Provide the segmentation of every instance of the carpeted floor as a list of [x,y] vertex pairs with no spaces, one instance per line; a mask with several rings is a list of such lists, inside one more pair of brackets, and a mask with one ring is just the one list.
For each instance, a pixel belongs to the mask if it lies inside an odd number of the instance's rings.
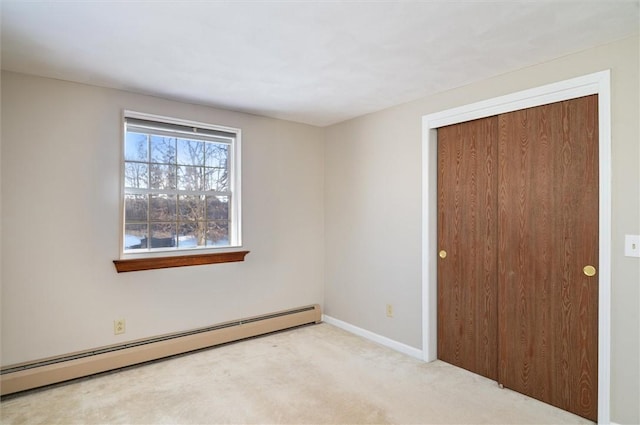
[[218,423],[319,424],[453,423],[514,424],[577,424],[589,421],[509,390],[502,390],[492,381],[442,362],[425,363],[326,324],[319,324],[257,338],[74,382],[3,398],[0,404],[2,424],[210,424]]

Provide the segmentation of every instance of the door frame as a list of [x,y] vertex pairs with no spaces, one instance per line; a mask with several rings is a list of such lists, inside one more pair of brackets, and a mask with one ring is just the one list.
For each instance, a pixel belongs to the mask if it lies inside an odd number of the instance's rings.
[[599,261],[598,282],[599,286],[598,311],[598,422],[608,424],[610,420],[610,326],[611,294],[611,123],[610,69],[582,76],[430,114],[422,116],[422,308],[423,360],[432,361],[437,359],[437,264],[436,260],[437,246],[437,128],[467,121],[594,94],[598,94],[599,163]]

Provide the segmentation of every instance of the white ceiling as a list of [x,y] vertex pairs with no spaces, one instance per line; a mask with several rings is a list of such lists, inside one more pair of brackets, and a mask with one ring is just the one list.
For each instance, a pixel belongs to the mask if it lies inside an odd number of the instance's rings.
[[2,69],[127,90],[196,103],[323,126],[385,108],[639,33],[639,0],[553,1],[304,1],[20,1],[2,0]]

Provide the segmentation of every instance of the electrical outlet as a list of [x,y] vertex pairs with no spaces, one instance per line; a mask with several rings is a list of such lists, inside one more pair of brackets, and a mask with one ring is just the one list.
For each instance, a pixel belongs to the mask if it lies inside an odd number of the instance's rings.
[[125,333],[125,320],[123,319],[116,319],[118,320],[114,320],[114,334],[116,335]]
[[393,316],[393,306],[391,304],[387,304],[386,307],[386,316],[390,318],[394,317]]

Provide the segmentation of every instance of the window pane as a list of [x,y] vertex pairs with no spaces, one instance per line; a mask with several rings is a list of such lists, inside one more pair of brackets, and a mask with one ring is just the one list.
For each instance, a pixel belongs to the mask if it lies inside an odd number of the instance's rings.
[[155,223],[151,224],[151,231],[150,248],[159,248],[176,247],[176,226],[175,222],[173,223]]
[[147,236],[148,232],[147,228],[147,224],[125,224],[124,249],[127,250],[147,248]]
[[176,164],[176,138],[153,135],[152,134],[150,139],[151,151],[151,162],[167,164]]
[[150,188],[155,189],[164,189],[171,190],[176,189],[176,165],[168,165],[150,164]]
[[203,169],[199,167],[183,166],[178,166],[177,172],[178,176],[178,181],[177,185],[179,190],[199,191],[203,190],[203,183],[202,179]]
[[178,240],[178,248],[187,248],[201,246],[205,246],[206,240],[205,238],[206,234],[206,222],[197,222],[193,223],[185,223],[180,225]]
[[204,197],[200,196],[180,195],[178,203],[178,213],[180,221],[193,221],[204,220]]
[[205,169],[205,190],[209,190],[221,192],[229,190],[228,185],[228,167],[229,145],[213,143],[207,143],[205,146],[205,164],[208,168]]
[[208,221],[207,236],[207,245],[214,246],[222,246],[229,245],[229,221],[227,220]]
[[211,143],[206,143],[205,148],[205,165],[208,167],[215,167],[227,169],[228,167],[228,159],[229,145],[225,144]]
[[146,134],[137,133],[131,132],[127,132],[125,138],[125,160],[130,161],[142,161],[146,162],[148,159],[148,138]]
[[206,196],[207,220],[229,220],[229,196]]
[[125,197],[125,223],[140,221],[145,222],[147,221],[147,211],[148,207],[146,195],[126,194]]
[[176,201],[177,197],[175,195],[155,194],[150,196],[150,206],[149,219],[152,221],[176,221]]
[[177,139],[177,160],[178,164],[196,166],[204,166],[204,142],[185,139]]
[[204,168],[204,180],[205,185],[204,190],[211,191],[222,192],[226,192],[229,190],[228,181],[228,174],[227,169],[215,168]]
[[132,162],[125,162],[125,187],[130,188],[148,188],[148,168],[147,164],[138,163]]

